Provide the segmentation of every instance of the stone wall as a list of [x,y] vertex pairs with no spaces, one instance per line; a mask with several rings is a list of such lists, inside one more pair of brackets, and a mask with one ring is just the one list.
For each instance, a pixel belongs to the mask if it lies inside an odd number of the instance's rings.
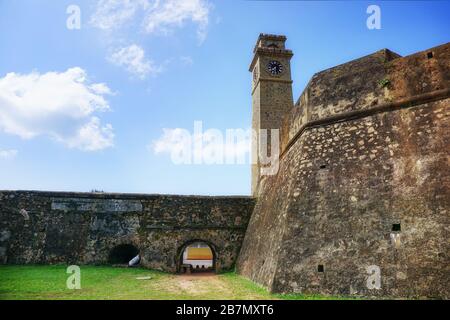
[[[320,72],[314,75],[298,100],[295,107],[285,116],[282,129],[282,152],[304,125],[313,122],[323,120],[327,118],[359,111],[369,110],[377,106],[395,101],[441,90],[449,87],[450,77],[448,73],[449,67],[450,45],[446,44],[402,58],[397,54],[387,49],[381,50],[375,53]],[[428,57],[431,52],[432,58]]]
[[70,193],[19,191],[1,191],[0,196],[0,262],[4,264],[42,264],[64,263],[87,264],[106,264],[111,250],[121,244],[131,244],[138,248],[144,266],[171,272],[177,271],[180,254],[184,245],[195,240],[201,240],[210,244],[216,256],[216,267],[218,271],[229,269],[234,266],[254,203],[250,197],[218,197],[84,193]]
[[[313,78],[296,107],[286,118],[283,136],[283,151],[278,174],[262,180],[255,209],[249,224],[237,265],[238,272],[276,292],[285,292],[378,296],[450,298],[450,246],[448,240],[450,236],[450,172],[448,147],[450,140],[450,45],[448,44],[403,58],[384,50],[373,55],[319,74]],[[372,278],[367,268],[374,266],[380,270],[380,288],[368,283]]]

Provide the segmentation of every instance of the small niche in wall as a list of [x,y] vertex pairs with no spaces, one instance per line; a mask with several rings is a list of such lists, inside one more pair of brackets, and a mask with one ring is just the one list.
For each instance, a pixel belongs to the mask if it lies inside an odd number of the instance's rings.
[[401,224],[399,223],[397,224],[393,224],[392,227],[392,231],[400,232],[401,230]]
[[320,169],[326,169],[327,167],[327,165],[326,164],[322,164],[321,166],[320,164]]
[[427,58],[429,59],[433,58],[433,52],[431,51],[427,53]]
[[320,272],[324,272],[324,265],[318,265],[317,271]]

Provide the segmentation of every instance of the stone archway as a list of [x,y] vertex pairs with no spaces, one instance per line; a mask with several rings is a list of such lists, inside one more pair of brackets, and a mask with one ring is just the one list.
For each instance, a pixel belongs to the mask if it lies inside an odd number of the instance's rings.
[[[200,239],[194,239],[185,242],[182,246],[178,248],[176,257],[177,273],[184,273],[189,270],[189,274],[191,270],[193,271],[204,271],[217,272],[217,250],[215,245],[208,241]],[[194,261],[189,260],[189,256],[186,264],[186,251],[197,244],[204,244],[210,249],[212,257],[210,267],[203,267],[209,263],[199,259],[198,264]],[[191,268],[188,268],[187,265],[191,265]]]

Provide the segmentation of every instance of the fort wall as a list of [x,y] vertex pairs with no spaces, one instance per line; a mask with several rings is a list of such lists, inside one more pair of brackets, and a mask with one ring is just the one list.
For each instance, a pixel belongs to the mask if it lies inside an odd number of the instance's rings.
[[0,191],[0,262],[4,264],[107,264],[112,249],[121,244],[131,244],[139,250],[143,266],[176,273],[184,244],[201,239],[211,246],[215,254],[217,271],[230,269],[234,266],[254,203],[250,197],[222,197],[89,193],[46,192],[26,191]]
[[[238,272],[276,292],[408,297],[450,297],[449,286],[450,262],[449,251],[450,170],[448,152],[450,137],[450,44],[438,47],[403,58],[386,50],[315,75],[290,114],[286,117],[282,131],[283,142],[280,169],[277,175],[265,177],[261,182],[256,205],[248,227],[237,265]],[[380,286],[371,286],[373,266],[379,268]]]

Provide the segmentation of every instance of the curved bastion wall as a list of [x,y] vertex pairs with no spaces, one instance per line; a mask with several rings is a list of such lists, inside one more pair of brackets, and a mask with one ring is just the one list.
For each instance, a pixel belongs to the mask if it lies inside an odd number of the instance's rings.
[[314,76],[296,104],[286,116],[281,129],[282,142],[280,169],[277,175],[262,178],[257,195],[257,200],[237,263],[239,273],[267,287],[273,292],[409,297],[431,297],[450,298],[449,284],[450,272],[449,242],[450,234],[450,168],[449,164],[450,124],[450,43],[405,57],[386,50],[319,73]]
[[208,243],[214,251],[216,271],[233,269],[254,203],[250,197],[223,197],[119,194],[21,191],[0,191],[0,264],[108,264],[111,251],[119,245],[130,244],[137,248],[141,257],[141,264],[146,267],[172,272],[178,271],[183,248],[188,243],[198,240]]

